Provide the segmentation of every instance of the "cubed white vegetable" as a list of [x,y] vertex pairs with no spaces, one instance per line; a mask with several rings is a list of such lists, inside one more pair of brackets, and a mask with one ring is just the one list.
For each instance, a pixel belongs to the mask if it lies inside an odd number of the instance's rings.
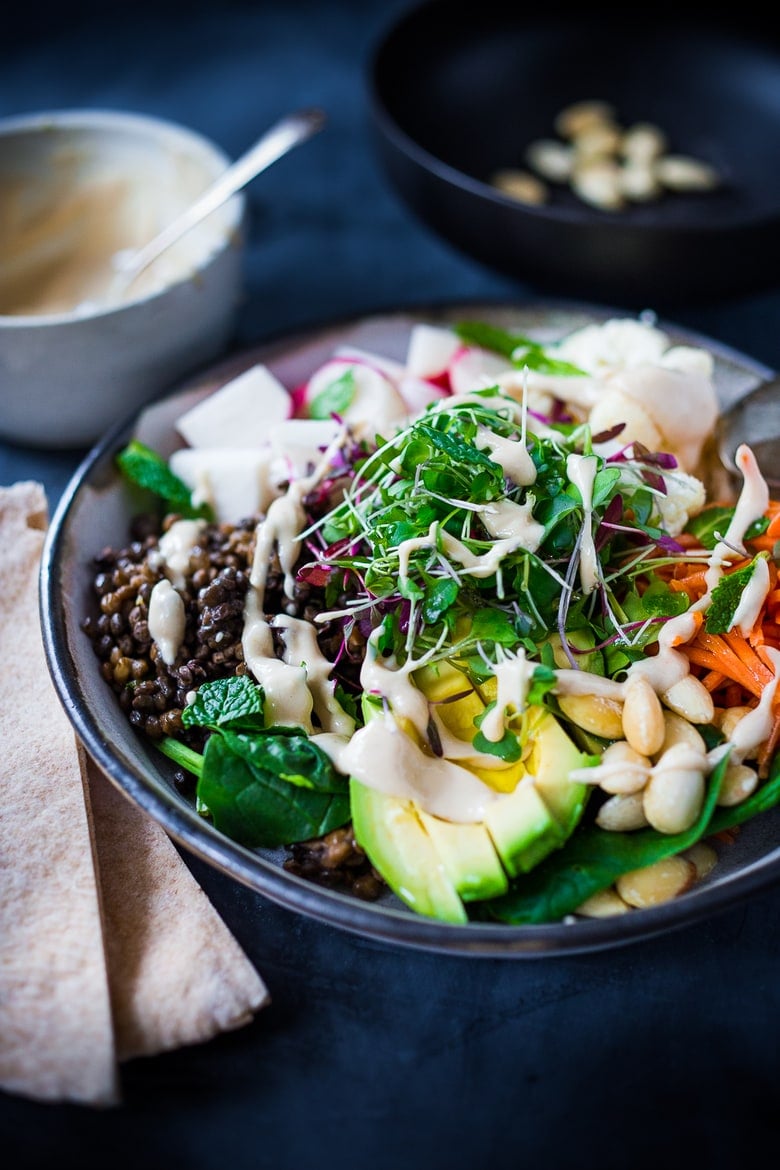
[[452,330],[438,326],[434,326],[423,323],[417,323],[412,328],[407,352],[406,367],[408,374],[420,378],[436,378],[447,370],[456,353],[462,347],[462,342]]
[[290,417],[292,410],[291,394],[263,364],[256,364],[221,387],[182,415],[176,423],[176,429],[191,447],[252,447],[268,444],[270,427]]
[[279,481],[293,477],[298,478],[306,474],[312,465],[316,466],[322,457],[323,452],[335,438],[341,429],[340,424],[334,419],[319,420],[309,419],[288,419],[271,428],[270,441],[274,459],[272,474]]
[[256,448],[231,447],[219,448],[181,448],[173,453],[169,461],[170,468],[194,493],[194,501],[210,503],[218,522],[234,524],[266,510],[276,491],[270,474],[272,451],[270,445]]

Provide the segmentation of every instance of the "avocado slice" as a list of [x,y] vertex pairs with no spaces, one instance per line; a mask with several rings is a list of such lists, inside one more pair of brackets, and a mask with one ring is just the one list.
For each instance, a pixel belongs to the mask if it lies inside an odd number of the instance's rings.
[[422,825],[428,833],[446,871],[463,901],[483,900],[497,896],[508,889],[508,877],[498,856],[492,839],[485,825],[481,823],[455,824],[420,810],[419,815]]
[[530,758],[526,761],[527,775],[511,794],[487,808],[485,822],[504,865],[511,876],[530,871],[551,852],[566,841],[581,817],[588,794],[588,786],[570,781],[568,777],[571,770],[584,765],[584,757],[552,714],[541,708],[532,732],[534,746]]
[[452,923],[464,923],[468,920],[464,905],[440,857],[434,842],[424,827],[414,803],[379,792],[351,778],[350,783],[351,811],[355,838],[394,893],[407,905],[419,914]]

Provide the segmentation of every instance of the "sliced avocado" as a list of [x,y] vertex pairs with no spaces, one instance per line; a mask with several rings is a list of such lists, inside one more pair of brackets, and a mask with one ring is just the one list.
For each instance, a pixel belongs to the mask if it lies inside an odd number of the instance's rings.
[[422,823],[414,804],[369,788],[353,778],[350,782],[351,811],[355,838],[394,893],[407,905],[419,914],[452,923],[466,923],[467,916],[463,903],[439,855],[437,848]]
[[548,806],[536,790],[533,781],[521,781],[516,790],[487,807],[484,822],[501,860],[509,875],[513,877],[530,870],[561,842],[561,827],[555,819]]
[[581,817],[588,794],[588,786],[568,780],[572,768],[584,766],[584,758],[553,715],[540,709],[531,733],[533,746],[531,755],[526,762],[528,773],[512,794],[488,806],[485,821],[503,863],[512,877],[529,871],[568,838]]
[[460,897],[465,901],[493,898],[506,891],[508,887],[508,878],[499,858],[492,839],[485,825],[481,823],[458,824],[443,820],[421,810],[419,814],[421,823],[430,836],[443,865]]
[[534,787],[545,802],[561,828],[565,839],[569,836],[581,818],[591,787],[581,782],[573,782],[567,778],[571,771],[585,766],[586,761],[584,756],[555,717],[549,712],[544,712],[532,732],[534,747],[527,765],[534,776]]

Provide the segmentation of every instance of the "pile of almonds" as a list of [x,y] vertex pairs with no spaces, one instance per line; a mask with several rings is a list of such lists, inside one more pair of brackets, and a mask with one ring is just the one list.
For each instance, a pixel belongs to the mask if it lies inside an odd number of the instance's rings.
[[525,152],[526,169],[509,168],[497,171],[490,181],[496,188],[517,201],[533,205],[545,204],[550,197],[550,185],[566,185],[583,202],[604,211],[619,212],[634,204],[656,201],[669,192],[701,192],[715,190],[720,184],[719,175],[711,165],[699,159],[670,152],[667,136],[661,128],[651,122],[641,122],[625,127],[618,122],[614,108],[607,102],[594,100],[575,103],[562,109],[553,121],[557,137],[539,139],[530,143]]

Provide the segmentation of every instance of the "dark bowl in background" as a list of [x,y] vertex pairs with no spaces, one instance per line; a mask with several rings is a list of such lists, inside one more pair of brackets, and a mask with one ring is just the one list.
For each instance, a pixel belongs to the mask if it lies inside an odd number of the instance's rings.
[[[487,0],[468,6],[452,0],[431,0],[404,13],[376,44],[368,66],[369,103],[378,157],[389,182],[416,217],[455,248],[491,268],[554,295],[581,297],[638,308],[676,306],[686,301],[722,299],[758,291],[780,283],[780,38],[749,5],[719,13],[659,4],[621,12],[592,5],[556,3],[510,6]],[[553,137],[553,118],[565,105],[589,98],[611,102],[621,123],[653,121],[668,133],[671,151],[699,157],[715,166],[723,179],[717,192],[670,194],[651,204],[637,204],[622,212],[603,212],[584,204],[566,189],[555,187],[552,200],[543,206],[519,205],[490,186],[489,177],[500,167],[523,166],[523,150],[534,138]]]

